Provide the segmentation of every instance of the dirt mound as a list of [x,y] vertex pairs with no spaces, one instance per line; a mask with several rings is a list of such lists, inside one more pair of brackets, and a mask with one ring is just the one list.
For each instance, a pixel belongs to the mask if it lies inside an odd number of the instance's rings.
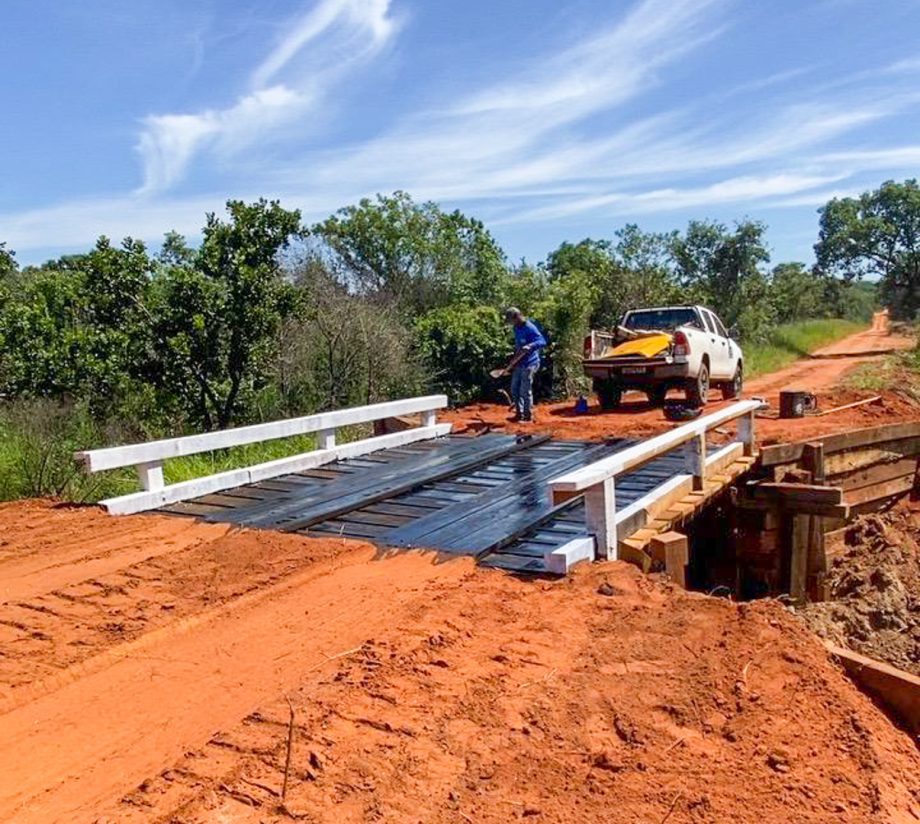
[[[416,613],[340,656],[289,696],[295,716],[287,808],[296,818],[317,822],[502,822],[510,820],[608,822],[896,822],[920,815],[920,759],[912,744],[831,664],[817,640],[775,603],[741,605],[681,592],[648,579],[624,564],[580,568],[572,580],[556,583],[525,582],[481,569],[419,601]],[[278,810],[287,754],[289,704],[279,697],[143,783],[108,812],[112,821],[259,822],[290,820]]]
[[829,575],[829,601],[808,606],[800,612],[810,627],[821,636],[873,658],[887,662],[897,667],[920,674],[920,519],[916,513],[902,510],[888,514],[865,516],[846,531],[844,550],[834,558]]

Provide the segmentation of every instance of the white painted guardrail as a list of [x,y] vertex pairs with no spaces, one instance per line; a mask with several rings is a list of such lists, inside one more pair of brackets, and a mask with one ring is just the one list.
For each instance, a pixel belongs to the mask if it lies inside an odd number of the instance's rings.
[[[446,395],[431,395],[327,412],[296,418],[144,443],[76,452],[74,456],[90,473],[128,466],[136,468],[143,490],[100,502],[111,514],[130,514],[230,488],[316,467],[331,462],[448,434],[451,424],[437,424],[437,410],[447,407]],[[162,467],[165,460],[219,449],[306,434],[318,433],[317,450],[171,485],[165,485]],[[336,428],[410,414],[420,414],[421,426],[403,431],[364,439],[341,445],[336,445]]]
[[[666,498],[672,500],[692,490],[704,488],[707,472],[728,464],[742,455],[753,456],[755,445],[754,414],[765,405],[761,400],[753,399],[735,403],[588,465],[551,479],[548,483],[554,504],[584,494],[586,520],[591,539],[578,539],[548,554],[545,560],[550,571],[565,572],[574,562],[593,556],[600,560],[615,560],[618,556],[618,534],[631,534],[645,524],[649,507]],[[677,475],[657,487],[645,496],[620,510],[616,511],[615,476],[637,468],[681,446],[684,450],[685,472]],[[707,455],[707,433],[713,429],[738,419],[737,439]]]

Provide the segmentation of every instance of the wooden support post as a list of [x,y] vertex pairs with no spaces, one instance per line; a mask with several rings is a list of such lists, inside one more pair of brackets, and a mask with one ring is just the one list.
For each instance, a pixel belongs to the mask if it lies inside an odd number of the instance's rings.
[[810,527],[810,515],[788,513],[787,518],[787,529],[789,536],[790,559],[789,592],[792,601],[797,604],[803,603],[806,597],[808,554]]
[[[807,547],[806,577],[806,591],[809,598],[814,601],[824,601],[827,597],[826,577],[828,572],[824,541],[825,519],[818,515],[808,516],[809,523]],[[823,443],[806,443],[803,448],[802,459],[802,467],[811,474],[811,484],[819,486],[825,484],[826,476]]]
[[585,508],[587,531],[595,537],[597,560],[617,560],[617,533],[615,519],[615,489],[613,477],[609,477],[602,482],[585,490]]
[[687,589],[687,580],[686,571],[689,560],[689,546],[687,536],[673,531],[669,531],[661,534],[652,539],[650,546],[653,558],[664,563],[666,573],[678,586]]
[[755,449],[755,414],[752,410],[751,412],[738,419],[738,438],[742,443],[744,447],[744,456],[750,456],[754,455]]
[[142,486],[145,491],[152,491],[161,489],[165,486],[161,460],[136,465],[136,470]]
[[429,410],[421,412],[421,426],[432,426],[436,424],[437,420],[437,414],[436,410]]
[[706,439],[704,433],[699,433],[684,444],[684,452],[688,474],[693,474],[693,490],[698,491],[704,489],[706,478]]
[[320,449],[333,449],[336,445],[336,429],[334,428],[320,430],[317,435],[317,447]]

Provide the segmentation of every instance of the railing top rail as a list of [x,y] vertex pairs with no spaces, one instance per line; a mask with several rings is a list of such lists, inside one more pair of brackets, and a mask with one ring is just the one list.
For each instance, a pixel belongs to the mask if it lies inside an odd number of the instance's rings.
[[722,424],[756,411],[764,405],[762,401],[753,399],[736,402],[724,408],[689,422],[667,432],[634,445],[601,460],[551,479],[548,483],[555,492],[580,492],[619,474],[642,465]]
[[322,413],[289,419],[194,435],[159,440],[150,442],[76,452],[74,457],[83,463],[86,470],[92,472],[128,466],[140,465],[217,449],[310,433],[355,424],[365,423],[389,417],[433,411],[447,407],[447,397],[443,395],[429,395]]

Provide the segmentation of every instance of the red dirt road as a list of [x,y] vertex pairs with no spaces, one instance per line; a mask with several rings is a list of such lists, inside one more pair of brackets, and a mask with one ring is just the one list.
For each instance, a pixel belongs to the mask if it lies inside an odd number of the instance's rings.
[[[528,581],[419,552],[383,558],[365,544],[236,530],[166,551],[153,539],[154,557],[78,584],[4,605],[19,617],[2,619],[4,660],[23,643],[31,654],[5,660],[0,718],[0,822],[252,822],[288,820],[276,811],[284,769],[288,695],[297,715],[287,809],[309,821],[503,821],[525,817],[541,821],[658,822],[672,809],[672,821],[909,821],[920,814],[920,759],[914,746],[828,660],[819,643],[772,602],[746,606],[679,592],[618,563],[586,567],[566,581]],[[200,525],[164,516],[108,518],[89,508],[60,508],[29,502],[0,509],[0,526],[17,527],[19,513],[37,519],[9,545],[0,573],[43,546],[50,569],[71,556],[77,540],[132,547],[142,533],[173,535],[178,523],[194,534]],[[107,619],[123,629],[102,635],[97,622]],[[604,580],[613,588],[609,598],[596,591]],[[71,538],[48,549],[56,534]]]
[[[881,358],[880,352],[910,349],[917,344],[913,338],[888,333],[887,320],[879,317],[875,328],[850,336],[778,371],[746,382],[744,397],[762,397],[769,403],[774,417],[760,417],[758,425],[758,438],[765,443],[801,439],[879,423],[918,419],[920,411],[916,403],[894,392],[884,392],[880,403],[819,417],[785,420],[775,419],[780,390],[799,389],[817,394],[820,409],[828,409],[876,394],[843,389],[839,386],[845,375],[857,366]],[[606,437],[645,437],[665,431],[675,425],[665,419],[660,409],[651,407],[641,393],[627,393],[621,408],[603,413],[592,398],[588,415],[575,415],[572,401],[537,405],[536,423],[530,427],[507,424],[508,412],[505,407],[492,404],[475,404],[448,412],[443,419],[454,423],[458,431],[503,427],[516,431],[547,431],[562,438],[600,439]],[[718,392],[711,392],[709,409],[718,409],[722,403]]]

